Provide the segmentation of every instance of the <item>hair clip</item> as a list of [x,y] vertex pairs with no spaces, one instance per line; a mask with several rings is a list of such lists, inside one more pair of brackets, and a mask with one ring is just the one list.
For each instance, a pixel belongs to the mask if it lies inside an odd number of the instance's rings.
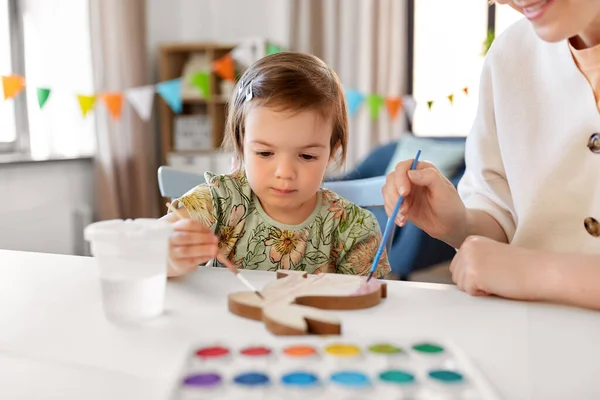
[[245,96],[245,101],[248,102],[248,101],[252,100],[253,96],[252,85],[252,80],[246,89]]

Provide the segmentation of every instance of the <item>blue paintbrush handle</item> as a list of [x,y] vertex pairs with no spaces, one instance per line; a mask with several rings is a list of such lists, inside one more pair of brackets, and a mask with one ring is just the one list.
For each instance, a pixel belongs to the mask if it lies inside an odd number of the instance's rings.
[[[386,225],[380,245],[374,259],[369,275],[371,276],[375,271],[380,260],[382,254],[393,228],[394,228],[396,219],[400,208],[403,202],[404,197],[400,196],[396,204],[392,213],[388,219]],[[420,148],[415,157],[411,166],[411,170],[414,170],[416,168],[421,152]]]

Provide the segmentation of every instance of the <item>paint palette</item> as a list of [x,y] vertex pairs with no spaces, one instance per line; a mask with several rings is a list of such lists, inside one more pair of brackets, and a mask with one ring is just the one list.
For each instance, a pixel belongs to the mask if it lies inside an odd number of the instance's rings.
[[179,400],[204,399],[349,399],[389,399],[434,400],[439,399],[492,400],[499,399],[484,377],[457,347],[439,342],[416,340],[380,340],[356,341],[338,337],[328,339],[289,338],[261,343],[251,343],[240,341],[234,344],[221,342],[201,343],[191,350],[176,383],[173,398]]

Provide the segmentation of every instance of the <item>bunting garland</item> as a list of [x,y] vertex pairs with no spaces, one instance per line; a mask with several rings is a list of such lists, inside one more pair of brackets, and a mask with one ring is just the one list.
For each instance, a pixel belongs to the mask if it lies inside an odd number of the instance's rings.
[[[181,77],[152,85],[130,88],[120,92],[105,92],[89,95],[75,94],[84,118],[95,108],[97,97],[102,100],[113,120],[120,121],[125,99],[129,102],[141,119],[147,121],[151,118],[155,94],[159,95],[175,113],[181,113],[183,109],[183,101],[181,92],[182,84]],[[230,52],[212,62],[210,71],[198,71],[190,77],[190,82],[206,100],[210,100],[210,74],[214,72],[224,80],[235,81],[236,77],[236,70],[245,68],[264,56],[284,51],[282,47],[259,38],[251,38],[242,42]],[[389,118],[394,122],[403,111],[411,120],[417,105],[413,96],[385,96],[375,93],[364,93],[351,87],[345,87],[345,95],[349,116],[355,116],[365,102],[371,119],[375,120],[380,117],[381,109],[385,107]],[[25,79],[21,76],[13,74],[1,77],[4,101],[15,98],[25,87]],[[38,87],[37,94],[39,108],[43,109],[47,103],[52,92],[52,88]],[[446,97],[450,104],[454,104],[456,93],[450,93]],[[436,99],[428,99],[425,103],[430,111],[434,105]],[[469,87],[463,87],[462,94],[469,96]]]

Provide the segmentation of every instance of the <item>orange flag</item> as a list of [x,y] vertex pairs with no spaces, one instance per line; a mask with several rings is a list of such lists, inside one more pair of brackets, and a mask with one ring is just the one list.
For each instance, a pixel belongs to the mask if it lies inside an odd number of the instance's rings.
[[122,110],[123,101],[123,97],[122,93],[116,92],[111,93],[105,93],[101,94],[101,98],[105,103],[111,115],[114,120],[119,120],[121,116]]
[[235,80],[235,63],[233,59],[229,53],[224,56],[212,62],[212,66],[213,70],[221,77],[226,80],[233,81]]
[[395,120],[397,117],[399,112],[402,107],[403,103],[401,98],[397,97],[390,97],[386,99],[386,105],[388,112],[389,115],[392,120]]
[[464,87],[466,88],[463,88],[463,93],[464,91],[465,95],[468,95],[469,94],[469,90],[468,87]]
[[24,77],[14,74],[9,76],[2,76],[2,83],[4,95],[4,100],[10,99],[14,97],[24,88],[25,84]]

